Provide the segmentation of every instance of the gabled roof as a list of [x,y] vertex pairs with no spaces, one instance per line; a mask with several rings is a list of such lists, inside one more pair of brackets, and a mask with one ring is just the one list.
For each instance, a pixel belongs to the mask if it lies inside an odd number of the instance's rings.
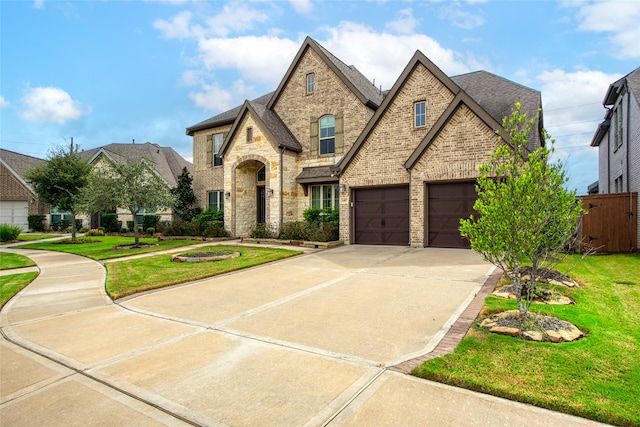
[[342,81],[358,98],[362,103],[368,105],[370,108],[377,109],[383,99],[382,93],[363,75],[353,66],[348,66],[310,37],[306,37],[303,43],[275,92],[267,105],[267,109],[272,109],[283,90],[286,86],[307,49],[312,49]]
[[[196,124],[186,128],[186,135],[192,136],[196,131],[214,127],[232,124],[234,123],[244,105],[244,104],[241,105],[212,117]],[[254,104],[267,105],[274,92],[262,96],[251,101]]]
[[0,149],[0,163],[2,164],[30,191],[34,193],[32,186],[26,181],[25,176],[30,170],[45,163],[46,161],[42,159],[25,155],[5,149]]
[[144,159],[152,165],[156,173],[164,179],[171,188],[178,186],[177,178],[181,173],[185,166],[190,173],[192,170],[192,164],[186,160],[170,147],[161,147],[158,145],[147,142],[142,144],[128,144],[114,143],[105,146],[83,151],[80,153],[83,158],[93,162],[102,154],[115,162],[137,161]]
[[610,85],[603,101],[603,106],[609,106],[614,104],[617,99],[621,89],[626,83],[634,94],[638,102],[640,102],[640,66],[625,76]]
[[279,148],[284,148],[296,152],[302,152],[302,146],[293,135],[274,111],[267,109],[265,105],[254,101],[246,101],[240,108],[236,119],[220,150],[220,154],[224,155],[232,140],[237,133],[241,122],[247,114],[251,114],[265,132],[270,140],[277,142]]

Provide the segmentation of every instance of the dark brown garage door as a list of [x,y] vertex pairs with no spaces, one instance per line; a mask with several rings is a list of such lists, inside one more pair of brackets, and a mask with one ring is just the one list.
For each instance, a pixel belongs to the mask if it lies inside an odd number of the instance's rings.
[[407,185],[402,187],[391,187],[354,190],[353,196],[354,208],[354,243],[358,244],[391,245],[409,245],[409,189]]
[[461,218],[468,218],[470,214],[475,212],[472,207],[477,197],[474,182],[467,183],[443,183],[427,185],[428,197],[428,245],[433,247],[466,248],[470,247],[469,241],[461,236],[459,230],[459,223]]

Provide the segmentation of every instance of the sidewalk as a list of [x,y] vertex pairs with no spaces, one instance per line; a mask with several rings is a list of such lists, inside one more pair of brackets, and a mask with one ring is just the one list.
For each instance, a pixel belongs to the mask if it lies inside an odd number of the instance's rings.
[[[310,307],[318,307],[317,301],[339,295],[329,290],[353,289],[376,280],[379,286],[392,285],[397,293],[415,277],[424,282],[424,273],[405,263],[421,253],[410,250],[383,248],[363,256],[367,248],[355,247],[334,251],[320,251],[253,269],[127,301],[125,305],[113,304],[104,292],[105,269],[102,264],[75,255],[15,249],[10,250],[32,257],[42,274],[0,311],[0,424],[8,425],[252,425],[369,426],[373,425],[468,426],[520,425],[537,426],[597,426],[595,422],[400,374],[372,362],[283,339],[243,332],[244,327],[269,331],[270,317],[308,300]],[[279,296],[273,303],[236,314],[214,323],[200,322],[162,313],[165,302],[185,316],[201,313],[193,304],[214,308],[211,294],[223,298],[222,288],[227,289],[229,301],[245,304],[258,288],[249,286],[243,295],[243,284],[267,278],[283,276],[304,281],[315,278],[303,291]],[[361,304],[353,301],[350,310],[367,310],[368,294],[361,294]],[[450,270],[466,270],[475,278],[471,263]],[[144,303],[149,313],[130,311]],[[437,274],[443,277],[450,271],[439,266]],[[283,292],[282,282],[268,292]],[[459,280],[447,286],[463,286]],[[454,323],[450,331],[461,333]],[[423,251],[433,257],[439,253]],[[356,341],[366,337],[352,336]]]

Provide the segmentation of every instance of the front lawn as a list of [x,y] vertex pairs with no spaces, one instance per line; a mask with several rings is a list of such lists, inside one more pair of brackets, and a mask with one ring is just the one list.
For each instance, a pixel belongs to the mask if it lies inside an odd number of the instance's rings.
[[107,274],[106,287],[108,294],[114,299],[144,291],[196,280],[250,267],[300,254],[300,251],[276,248],[224,245],[212,245],[185,252],[185,253],[231,251],[240,252],[240,257],[225,260],[208,262],[171,262],[172,255],[159,255],[150,257],[106,263]]
[[11,274],[13,275],[0,276],[0,309],[4,306],[6,302],[10,300],[13,296],[26,286],[38,276],[39,272],[28,272],[30,273]]
[[178,240],[158,241],[157,238],[140,238],[140,243],[147,243],[155,245],[153,246],[130,249],[115,249],[115,246],[133,244],[135,240],[131,237],[109,236],[101,236],[99,237],[91,237],[85,238],[92,240],[92,243],[62,243],[59,241],[46,242],[46,241],[23,245],[20,246],[21,249],[37,249],[64,252],[80,255],[96,260],[102,260],[129,256],[144,253],[155,252],[185,246],[201,243],[203,241],[187,240]]
[[[557,344],[526,341],[491,333],[477,326],[484,316],[508,309],[515,309],[515,301],[488,296],[482,313],[453,354],[428,361],[413,370],[412,374],[425,378],[612,424],[640,427],[640,254],[620,254],[601,256],[588,256],[569,274],[581,284],[581,288],[567,290],[567,294],[576,301],[576,305],[558,306],[534,304],[531,310],[570,321],[588,334],[585,338],[573,342]],[[571,256],[565,263],[575,262],[577,256]]]
[[31,241],[47,239],[53,238],[62,236],[59,234],[39,234],[23,233],[18,236],[17,240],[20,241]]
[[37,264],[29,258],[25,256],[13,253],[1,252],[0,255],[0,270],[5,270],[19,268],[35,266]]

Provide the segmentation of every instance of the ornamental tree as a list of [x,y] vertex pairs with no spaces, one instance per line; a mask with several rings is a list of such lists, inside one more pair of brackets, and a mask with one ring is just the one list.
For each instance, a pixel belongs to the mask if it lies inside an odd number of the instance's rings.
[[[175,198],[165,180],[154,172],[145,159],[133,162],[112,162],[105,159],[93,168],[83,195],[84,202],[87,210],[91,212],[103,212],[111,210],[115,206],[128,210],[135,223],[138,213],[148,210],[157,210],[174,206]],[[139,245],[139,232],[138,227],[134,225],[134,233],[135,245]]]
[[[529,120],[520,110],[520,103],[516,103],[511,116],[503,118],[502,125],[510,137],[509,143],[503,143],[493,151],[488,163],[481,166],[476,188],[479,197],[473,207],[480,215],[460,220],[460,233],[470,240],[472,249],[482,255],[485,260],[499,267],[512,282],[520,316],[525,316],[534,297],[536,288],[540,281],[540,273],[543,268],[550,268],[558,263],[560,253],[570,246],[574,237],[578,220],[583,212],[580,202],[575,199],[575,191],[568,191],[564,186],[567,180],[565,172],[560,162],[551,163],[549,157],[553,150],[553,141],[543,129],[542,136],[550,147],[544,146],[532,152],[528,150],[528,138],[538,119],[538,115]],[[530,282],[525,286],[523,268],[530,277]]]
[[193,179],[190,175],[186,167],[184,167],[181,174],[177,177],[178,181],[178,186],[170,191],[176,196],[176,201],[174,207],[174,214],[182,220],[189,222],[202,212],[202,209],[196,206],[197,200],[192,188],[192,183]]
[[83,189],[86,185],[92,166],[79,155],[72,142],[68,149],[58,146],[50,151],[46,162],[28,171],[25,178],[32,186],[39,199],[65,212],[70,212],[72,217],[71,226],[72,241],[76,241],[76,215],[82,212],[81,194]]

